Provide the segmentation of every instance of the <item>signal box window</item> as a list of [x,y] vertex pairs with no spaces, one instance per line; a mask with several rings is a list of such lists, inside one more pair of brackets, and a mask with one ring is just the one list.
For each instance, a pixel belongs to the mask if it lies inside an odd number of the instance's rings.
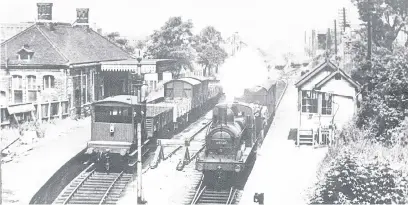
[[100,106],[96,106],[95,109],[95,122],[117,123],[132,123],[132,119],[131,108],[115,107]]
[[322,111],[321,109],[322,115],[331,115],[332,113],[332,94],[328,93],[323,93],[322,96]]
[[309,113],[317,113],[317,109],[318,101],[317,93],[312,91],[302,91],[302,112]]

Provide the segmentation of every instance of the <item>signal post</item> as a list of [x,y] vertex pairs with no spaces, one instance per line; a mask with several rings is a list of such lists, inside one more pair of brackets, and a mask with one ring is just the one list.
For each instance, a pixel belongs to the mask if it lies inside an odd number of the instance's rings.
[[137,204],[146,204],[146,202],[143,195],[142,180],[142,126],[144,124],[146,117],[146,97],[144,92],[142,88],[145,85],[143,79],[141,72],[141,62],[142,58],[139,51],[139,55],[137,58],[138,63],[137,66],[137,72],[131,72],[131,94],[137,96],[138,104],[142,104],[139,116],[139,119],[137,123],[137,165],[136,163],[137,169]]

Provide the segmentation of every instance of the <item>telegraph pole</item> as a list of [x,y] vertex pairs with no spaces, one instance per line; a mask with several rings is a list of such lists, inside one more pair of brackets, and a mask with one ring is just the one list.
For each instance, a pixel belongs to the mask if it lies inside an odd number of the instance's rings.
[[346,18],[347,20],[346,15],[346,11],[344,7],[343,8],[343,30],[345,33],[346,29],[346,25],[347,23]]
[[368,48],[367,59],[369,63],[369,67],[371,68],[371,62],[372,46],[372,13],[371,15],[372,9],[372,4],[370,0],[369,0],[369,4],[368,17],[367,27],[368,31]]
[[336,57],[337,55],[337,29],[336,20],[334,20],[334,40],[335,52]]

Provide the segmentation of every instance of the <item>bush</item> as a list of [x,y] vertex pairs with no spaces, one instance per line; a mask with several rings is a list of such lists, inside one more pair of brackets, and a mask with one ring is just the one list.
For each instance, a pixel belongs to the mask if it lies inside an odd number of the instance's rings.
[[390,138],[390,144],[385,144],[372,138],[373,130],[373,126],[366,126],[362,129],[357,128],[353,121],[345,125],[340,135],[336,139],[334,145],[329,150],[319,169],[319,183],[317,183],[310,197],[310,203],[319,204],[349,204],[364,203],[368,204],[391,203],[408,203],[408,153],[407,144],[408,120],[405,120],[400,123],[401,125],[393,129],[388,130]]
[[332,164],[332,168],[326,173],[324,182],[319,184],[318,184],[314,195],[310,201],[313,204],[354,204],[358,203],[369,204],[377,204],[384,203],[388,204],[393,203],[408,203],[407,195],[406,191],[408,187],[408,177],[405,176],[401,177],[401,172],[391,169],[389,164],[378,163],[363,165],[358,165],[356,159],[350,156],[350,153],[342,153]]

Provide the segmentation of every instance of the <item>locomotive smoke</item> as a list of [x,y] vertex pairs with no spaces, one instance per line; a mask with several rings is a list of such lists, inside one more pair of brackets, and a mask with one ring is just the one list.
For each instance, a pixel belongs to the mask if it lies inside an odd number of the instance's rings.
[[[244,48],[238,53],[234,56],[228,58],[221,68],[220,71],[220,82],[223,88],[227,101],[233,101],[235,97],[239,97],[243,95],[246,88],[250,88],[254,86],[258,85],[268,79],[268,71],[267,66],[262,58],[255,49],[248,48]],[[272,78],[277,76],[271,76]]]

